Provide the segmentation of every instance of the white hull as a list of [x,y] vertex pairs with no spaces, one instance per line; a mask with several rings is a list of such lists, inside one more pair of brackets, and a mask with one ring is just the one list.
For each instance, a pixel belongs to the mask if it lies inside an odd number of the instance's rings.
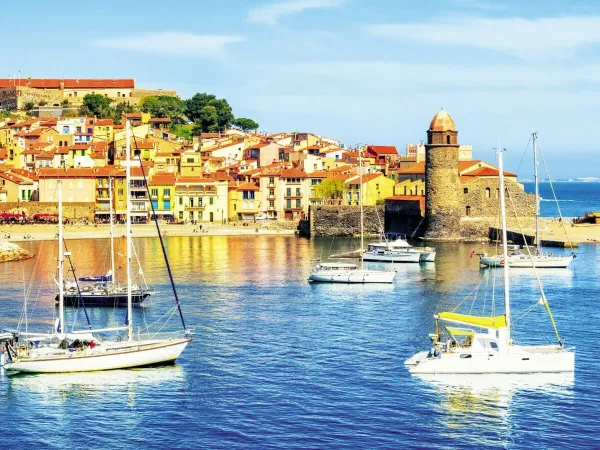
[[[515,256],[509,256],[508,261],[509,268],[532,268],[535,264],[535,268],[567,268],[569,264],[573,261],[574,256],[568,256],[564,257],[558,256],[536,256],[530,257],[526,255],[519,255]],[[480,263],[489,267],[503,267],[505,264],[505,258],[499,254],[495,256],[480,256]]]
[[429,352],[420,352],[405,362],[411,374],[513,374],[574,372],[575,353],[557,345],[549,345],[547,346],[512,346],[508,353],[500,353],[492,351],[472,353],[466,350],[458,352],[441,352],[437,357],[429,356]]
[[330,271],[314,272],[309,276],[309,281],[317,282],[338,283],[393,283],[396,273],[392,272],[373,271],[363,270],[335,271],[328,270]]
[[159,340],[132,342],[127,341],[100,345],[94,348],[81,351],[74,351],[43,348],[28,357],[20,357],[14,362],[9,362],[3,366],[6,370],[30,373],[51,373],[84,372],[132,368],[174,362],[192,339],[186,338],[177,339]]
[[363,257],[364,261],[386,262],[403,263],[419,263],[421,259],[421,254],[416,252],[387,252],[383,253],[375,252],[364,252]]

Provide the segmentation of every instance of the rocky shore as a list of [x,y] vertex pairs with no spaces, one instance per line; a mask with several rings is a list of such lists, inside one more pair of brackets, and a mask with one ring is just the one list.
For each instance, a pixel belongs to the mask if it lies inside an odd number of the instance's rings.
[[0,241],[0,262],[5,262],[22,260],[30,258],[34,256],[31,252],[22,248],[16,244],[11,242],[5,241]]

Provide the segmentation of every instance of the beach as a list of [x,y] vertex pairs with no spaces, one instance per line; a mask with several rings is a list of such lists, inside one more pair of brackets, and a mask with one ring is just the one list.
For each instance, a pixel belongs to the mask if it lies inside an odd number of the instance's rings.
[[[243,223],[215,224],[160,224],[160,229],[163,236],[182,236],[215,235],[231,236],[242,235],[294,235],[297,224],[293,222],[265,221],[258,221],[254,223],[249,223],[245,227]],[[25,242],[33,240],[55,240],[58,229],[57,224],[15,224],[0,226],[0,239],[16,242]],[[101,239],[110,237],[110,226],[106,224],[78,224],[64,226],[64,240],[87,239]],[[135,237],[154,237],[158,235],[155,223],[146,224],[132,224],[132,232]],[[114,227],[116,237],[125,236],[125,226],[121,224]]]

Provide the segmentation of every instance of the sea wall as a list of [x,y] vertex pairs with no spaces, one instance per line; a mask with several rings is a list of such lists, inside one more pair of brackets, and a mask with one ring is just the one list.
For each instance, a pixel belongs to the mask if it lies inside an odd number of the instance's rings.
[[[333,206],[321,205],[323,206],[310,206],[309,216],[310,218],[310,230],[311,236],[354,236],[360,234],[360,207],[343,205]],[[384,205],[364,206],[364,233],[368,235],[376,235],[382,232],[384,227]]]
[[[49,214],[58,213],[58,207],[57,203],[45,202],[6,202],[0,204],[0,212],[19,213],[24,212],[29,218],[37,214],[44,213]],[[65,219],[76,220],[86,219],[93,222],[95,212],[95,204],[82,202],[76,203],[63,203],[63,215]]]

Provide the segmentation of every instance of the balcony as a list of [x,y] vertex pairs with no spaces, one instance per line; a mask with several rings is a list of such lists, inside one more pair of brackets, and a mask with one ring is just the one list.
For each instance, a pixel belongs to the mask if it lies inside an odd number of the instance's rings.
[[110,201],[110,198],[107,196],[97,196],[96,199],[97,201],[101,201],[106,202]]
[[273,182],[269,182],[267,185],[268,188],[275,188],[275,183]]
[[276,211],[276,207],[274,206],[270,206],[266,209],[269,211]]
[[205,210],[205,206],[185,206],[184,209],[186,211],[203,211]]
[[148,196],[145,194],[141,195],[132,193],[131,198],[132,201],[146,201],[148,200]]
[[303,207],[301,206],[296,206],[292,207],[286,207],[285,206],[284,211],[302,211],[303,209]]
[[291,195],[286,194],[285,196],[284,194],[284,199],[295,199],[302,198],[302,195],[295,195],[289,194]]
[[267,197],[268,200],[274,200],[276,198],[275,194],[268,194]]

